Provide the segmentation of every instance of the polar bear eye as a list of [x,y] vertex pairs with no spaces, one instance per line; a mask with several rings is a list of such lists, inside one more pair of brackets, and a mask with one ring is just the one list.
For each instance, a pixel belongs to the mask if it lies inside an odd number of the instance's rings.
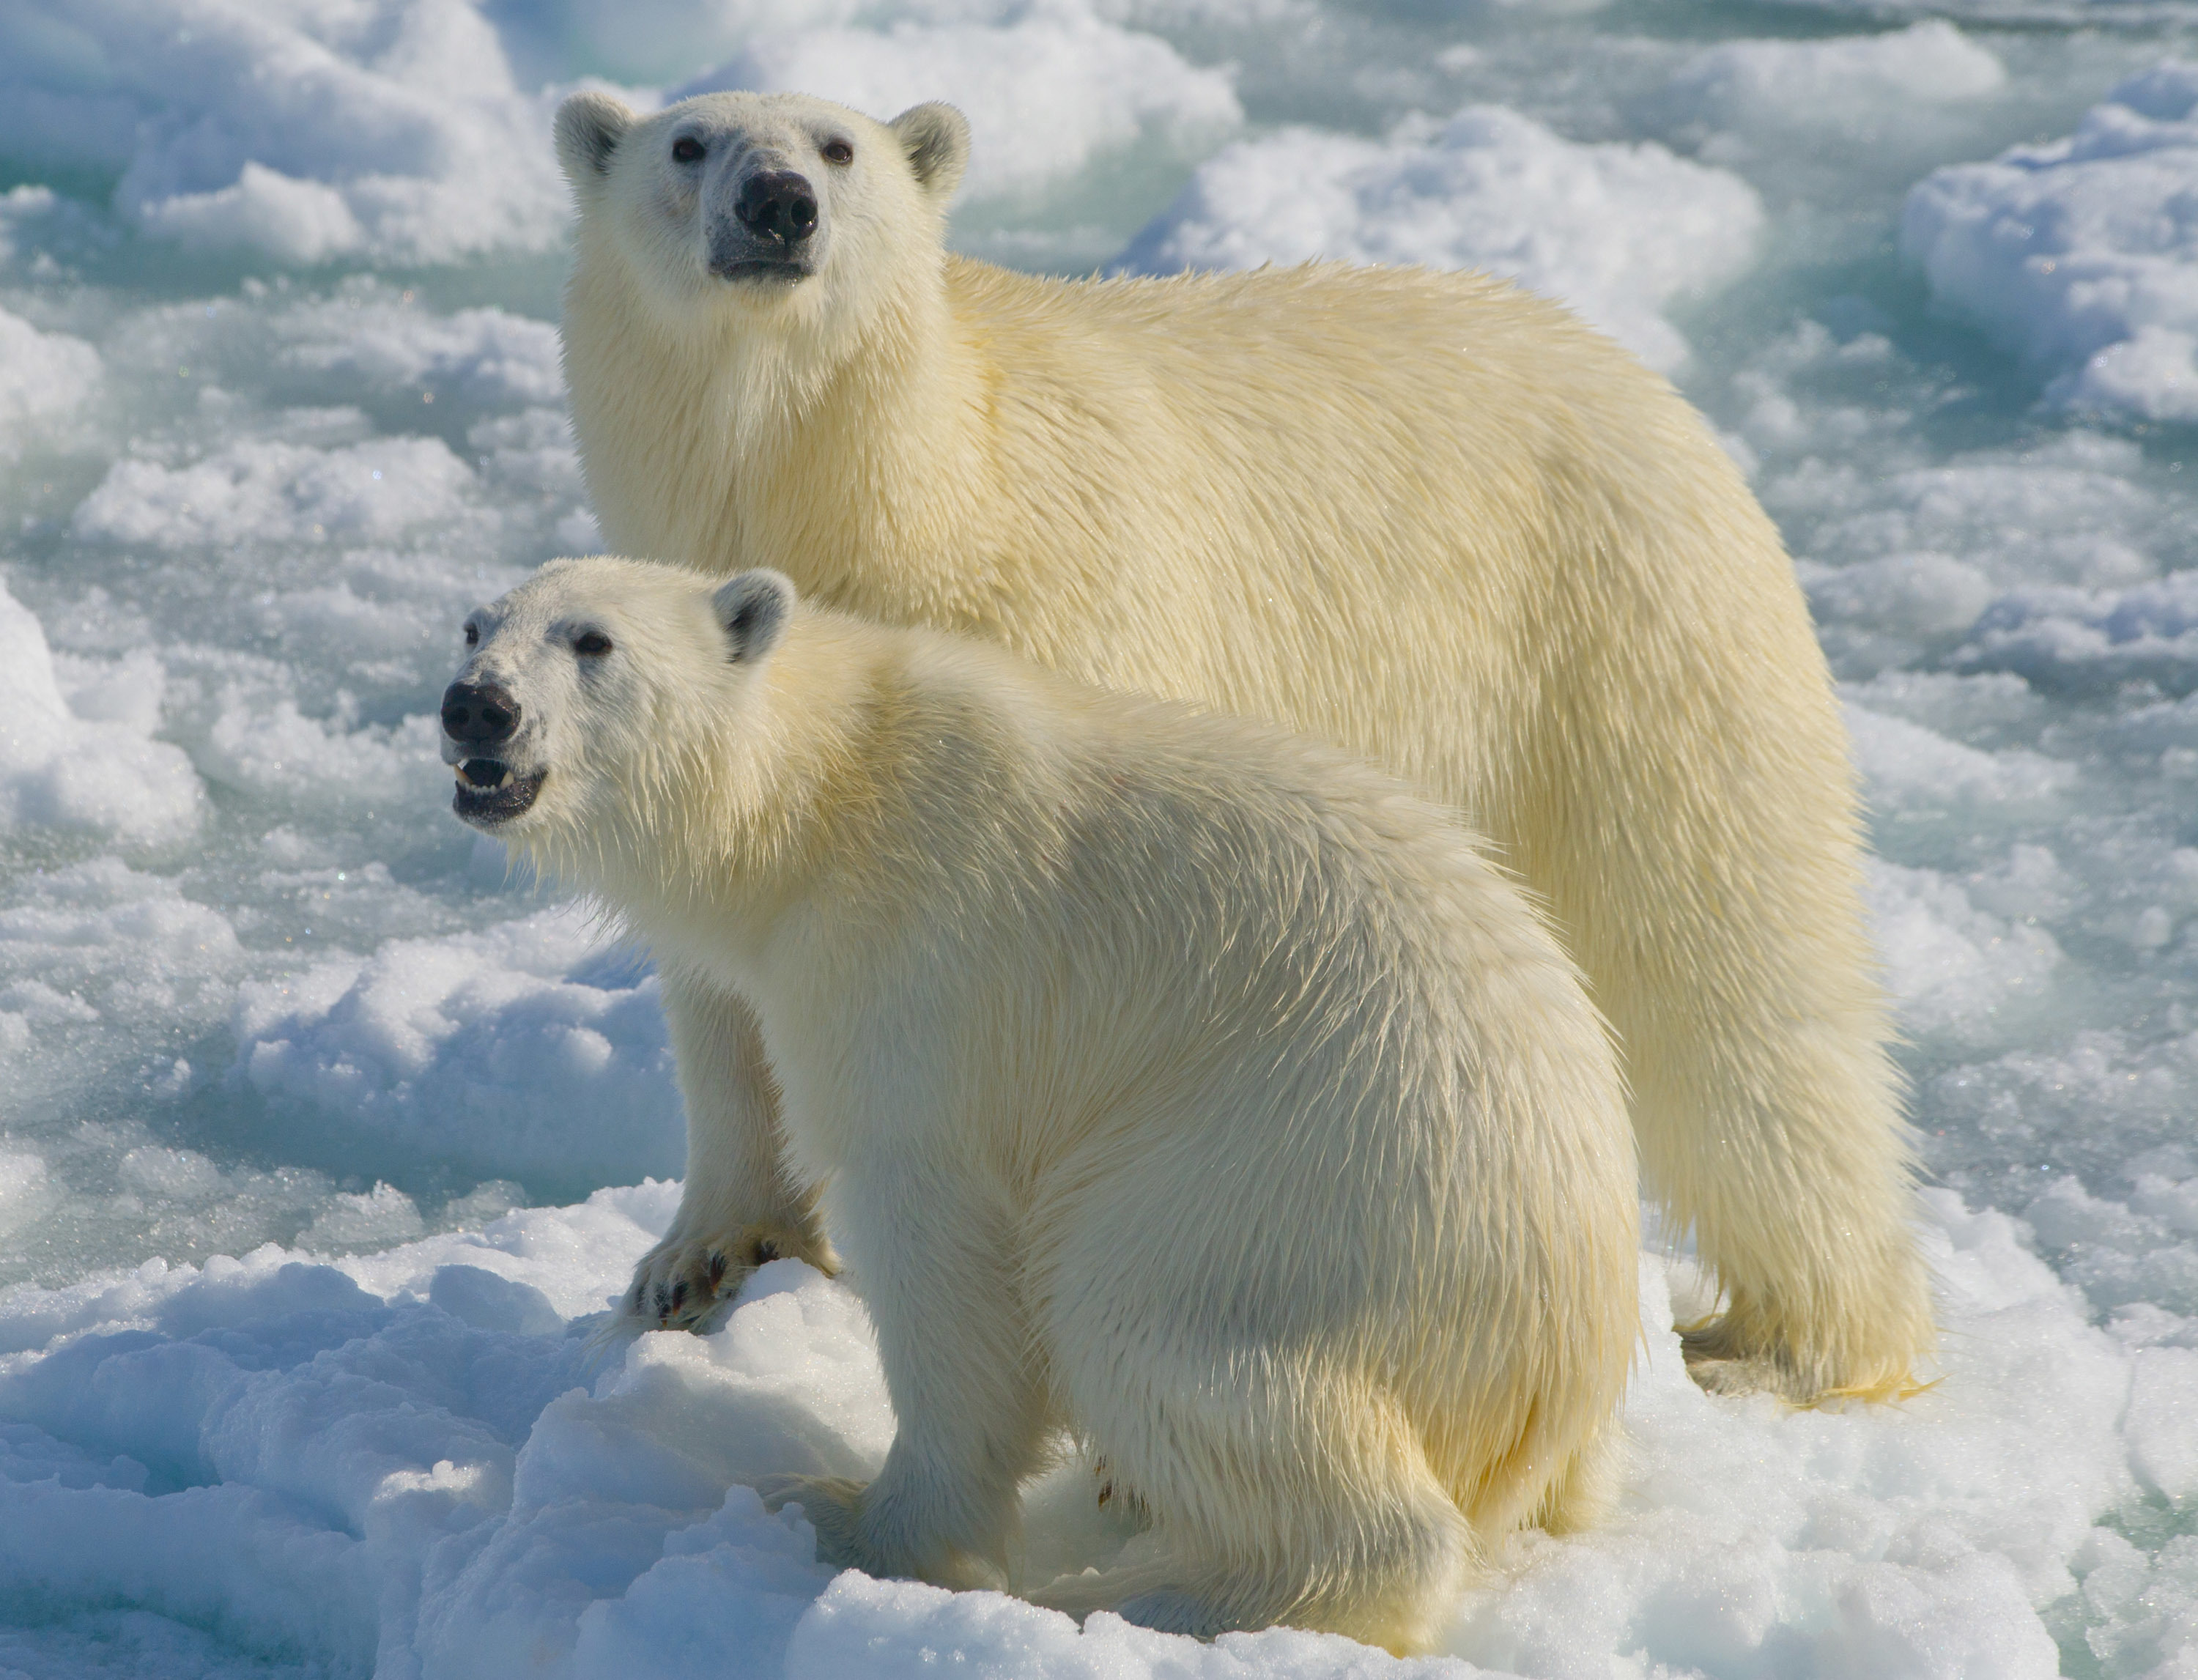
[[699,141],[691,137],[683,136],[675,141],[671,149],[673,160],[682,164],[691,164],[698,161],[704,156],[705,148]]
[[480,632],[477,625],[468,624],[463,630],[465,645],[469,648],[477,647],[480,640]]
[[574,639],[572,645],[575,653],[584,657],[599,657],[611,652],[613,645],[609,638],[598,631],[590,631],[584,633]]
[[852,161],[853,149],[851,143],[844,139],[835,138],[824,143],[821,148],[822,156],[835,166],[846,166]]

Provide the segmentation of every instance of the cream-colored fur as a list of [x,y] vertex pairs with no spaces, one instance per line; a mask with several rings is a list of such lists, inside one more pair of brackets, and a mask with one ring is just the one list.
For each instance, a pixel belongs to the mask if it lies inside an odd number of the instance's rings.
[[1588,1514],[1637,1330],[1635,1160],[1614,1059],[1573,970],[1519,892],[1443,814],[1354,758],[1263,725],[1072,683],[992,646],[803,608],[776,573],[716,580],[670,567],[603,559],[557,561],[472,620],[479,641],[458,681],[497,688],[521,718],[513,740],[476,748],[539,792],[524,811],[480,821],[520,855],[611,907],[683,988],[747,999],[782,1089],[784,1160],[765,1175],[794,1195],[817,1190],[874,1320],[899,1432],[876,1479],[794,1487],[834,1561],[959,1585],[999,1580],[1016,1522],[1017,1491],[1066,1424],[1152,1520],[1137,1563],[1044,1586],[1038,1602],[1206,1635],[1285,1619],[1410,1650],[1427,1643],[1488,1536]]
[[[801,96],[710,95],[640,120],[603,96],[584,95],[560,113],[560,148],[581,212],[563,335],[584,471],[611,544],[722,573],[777,565],[812,597],[890,623],[932,625],[990,637],[1076,677],[1266,718],[1366,753],[1466,817],[1542,897],[1618,1038],[1648,1182],[1717,1273],[1726,1311],[1689,1338],[1697,1375],[1715,1386],[1773,1386],[1794,1398],[1899,1392],[1932,1334],[1928,1285],[1909,1228],[1910,1153],[1860,901],[1854,781],[1826,671],[1778,535],[1697,415],[1661,380],[1558,307],[1483,276],[1322,266],[1166,280],[1068,282],[1024,276],[944,254],[941,218],[964,154],[958,119],[924,106],[887,126]],[[820,205],[808,278],[758,284],[714,277],[709,244],[746,172],[766,166],[805,171]],[[637,1311],[765,1229],[796,1247],[817,1241],[762,1187],[689,1183],[692,1208],[636,1279]],[[770,1106],[733,1020],[679,1031],[719,1052],[685,1070],[696,1157],[726,1156],[705,1134],[769,1129]],[[701,160],[680,166],[668,150],[683,136]]]

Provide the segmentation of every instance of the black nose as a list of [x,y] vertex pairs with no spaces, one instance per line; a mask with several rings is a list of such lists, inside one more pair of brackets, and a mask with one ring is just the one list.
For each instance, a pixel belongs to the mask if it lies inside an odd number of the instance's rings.
[[509,741],[520,718],[520,705],[506,689],[494,684],[452,683],[443,696],[440,715],[445,733],[454,741],[473,746],[491,746]]
[[798,172],[782,171],[758,172],[743,184],[734,206],[736,217],[752,235],[793,247],[807,240],[816,230],[818,207],[811,184]]

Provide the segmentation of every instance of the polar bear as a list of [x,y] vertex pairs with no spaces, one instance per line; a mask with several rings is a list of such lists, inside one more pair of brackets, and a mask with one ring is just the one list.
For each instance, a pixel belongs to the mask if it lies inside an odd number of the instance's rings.
[[876,1479],[796,1486],[827,1560],[957,1586],[1000,1581],[1018,1493],[1065,1426],[1150,1518],[1133,1561],[1040,1587],[1038,1602],[1203,1635],[1286,1620],[1407,1650],[1425,1646],[1486,1539],[1529,1520],[1572,1526],[1592,1512],[1637,1334],[1637,1166],[1615,1060],[1575,972],[1521,892],[1447,817],[1362,761],[1265,725],[1079,685],[986,642],[869,624],[800,603],[782,575],[757,569],[723,581],[673,567],[601,558],[557,561],[467,622],[469,652],[443,707],[458,815],[614,911],[672,975],[748,1000],[781,1090],[783,1194],[818,1192],[874,1322],[898,1432]]
[[[1781,538],[1704,423],[1666,382],[1560,308],[1485,276],[1317,265],[1239,275],[1068,282],[1011,273],[944,253],[943,213],[967,157],[966,128],[949,107],[922,105],[886,125],[805,96],[707,95],[643,119],[593,92],[561,108],[557,144],[579,207],[563,343],[586,480],[612,547],[723,573],[777,565],[812,597],[873,619],[980,634],[1080,678],[1266,718],[1365,754],[1467,819],[1541,897],[1619,1041],[1648,1183],[1717,1274],[1725,1311],[1689,1336],[1689,1362],[1710,1386],[1771,1386],[1794,1398],[1901,1392],[1933,1330],[1927,1279],[1910,1229],[1911,1154],[1860,896],[1858,805],[1841,719]],[[666,993],[688,1078],[694,1154],[728,1161],[767,1155],[772,1100],[741,1006],[705,988]],[[737,1276],[756,1253],[818,1241],[764,1180],[689,1179],[689,1206],[635,1280],[637,1305]]]

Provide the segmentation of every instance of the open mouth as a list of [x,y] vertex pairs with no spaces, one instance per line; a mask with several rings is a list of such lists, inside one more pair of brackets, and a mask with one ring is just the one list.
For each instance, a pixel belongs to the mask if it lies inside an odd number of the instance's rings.
[[546,777],[546,770],[520,775],[502,760],[476,757],[456,765],[456,787],[452,803],[453,811],[462,819],[480,827],[493,827],[523,814],[533,804]]

